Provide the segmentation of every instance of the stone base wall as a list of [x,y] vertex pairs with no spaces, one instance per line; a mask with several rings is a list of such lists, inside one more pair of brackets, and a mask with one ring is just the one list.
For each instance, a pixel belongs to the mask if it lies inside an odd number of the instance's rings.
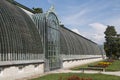
[[35,65],[34,64],[23,66],[25,65],[20,66],[16,66],[18,67],[14,66],[6,68],[4,68],[4,69],[0,71],[0,80],[13,80],[20,79],[31,76],[42,74],[44,73],[44,63],[39,64]]
[[[0,74],[0,80],[22,80],[24,78],[28,78],[32,76],[44,74],[44,63],[40,63],[38,64],[33,64],[25,65],[15,66],[7,67],[3,69],[1,69]],[[94,58],[92,59],[88,59],[78,60],[74,60],[64,61],[63,64],[63,69],[67,69],[73,67],[85,64],[98,61],[103,60],[103,58]]]

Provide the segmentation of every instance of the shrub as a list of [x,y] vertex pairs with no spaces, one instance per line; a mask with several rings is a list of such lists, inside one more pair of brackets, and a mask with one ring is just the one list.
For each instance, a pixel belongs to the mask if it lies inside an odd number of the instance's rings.
[[77,76],[74,75],[69,77],[68,76],[67,80],[79,80],[81,79]]
[[75,75],[71,76],[70,76],[66,78],[61,77],[57,80],[94,80],[91,78],[81,78]]

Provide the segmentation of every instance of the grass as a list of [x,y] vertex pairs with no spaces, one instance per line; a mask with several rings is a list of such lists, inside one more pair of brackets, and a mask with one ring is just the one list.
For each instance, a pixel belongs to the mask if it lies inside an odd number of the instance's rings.
[[111,65],[106,68],[106,71],[120,71],[120,60],[116,60],[116,61],[111,64]]
[[71,70],[80,70],[80,68],[84,68],[89,66],[87,65],[94,65],[100,62],[101,61],[97,61],[97,62],[90,63],[83,65],[82,65],[75,67],[71,68]]
[[[74,75],[77,76],[79,76],[81,78],[92,78],[92,80],[120,80],[120,76],[116,76],[101,74],[91,74],[77,73],[61,73],[57,74],[51,74],[37,78],[33,79],[30,80],[66,80],[66,78],[67,78]],[[106,68],[106,71],[120,71],[120,60],[117,60],[113,62],[110,66]],[[80,68],[87,67],[89,65],[94,65],[100,62],[101,61],[97,62],[96,62],[84,65],[72,68],[70,69],[73,70],[80,70]],[[60,79],[61,78],[63,79]]]
[[[106,68],[106,71],[120,71],[120,60],[115,60],[113,63]],[[89,65],[94,65],[98,63],[99,62],[93,62],[95,63],[90,63],[85,65],[79,66],[72,68],[70,69],[73,70],[80,70],[80,68],[84,68],[88,66]]]
[[[92,78],[92,80],[120,80],[120,77],[116,76],[109,75],[101,74],[91,74],[77,73],[62,73],[58,74],[51,74],[37,78],[31,80],[66,80],[67,77],[75,75],[75,76],[79,76],[81,78]],[[61,78],[63,79],[60,79]]]

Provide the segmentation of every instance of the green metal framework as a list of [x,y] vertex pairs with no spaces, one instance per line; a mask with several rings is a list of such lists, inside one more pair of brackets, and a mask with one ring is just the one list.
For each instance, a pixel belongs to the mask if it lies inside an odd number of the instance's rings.
[[61,55],[63,59],[64,60],[74,59],[72,60],[76,59],[80,59],[93,58],[101,57],[102,53],[101,50],[97,44],[90,40],[78,34],[77,34],[74,32],[64,27],[64,25],[61,25],[60,30],[60,34],[61,32],[60,37],[60,42],[61,46],[60,44],[61,48],[60,46]]
[[61,67],[60,51],[60,34],[59,30],[60,26],[59,27],[59,22],[56,15],[52,12],[47,12],[49,13],[44,14],[46,13],[42,13],[33,15],[33,20],[35,23],[39,31],[40,36],[41,34],[41,39],[43,40],[41,40],[43,43],[44,48],[45,62],[45,66],[47,70],[45,71],[56,69]]
[[19,8],[4,0],[1,0],[0,3],[0,61],[16,61],[25,60],[23,61],[28,60],[38,60],[42,59],[43,49],[41,44],[42,44],[38,31],[30,17],[23,11]]

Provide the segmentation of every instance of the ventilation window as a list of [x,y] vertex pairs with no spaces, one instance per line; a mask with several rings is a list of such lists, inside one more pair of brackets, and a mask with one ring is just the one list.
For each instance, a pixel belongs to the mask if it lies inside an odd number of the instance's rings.
[[18,70],[22,70],[25,66],[22,65],[22,66],[17,67],[20,69]]
[[34,66],[36,69],[39,65],[40,64],[35,64]]
[[2,68],[0,68],[0,75],[1,73],[4,69]]

